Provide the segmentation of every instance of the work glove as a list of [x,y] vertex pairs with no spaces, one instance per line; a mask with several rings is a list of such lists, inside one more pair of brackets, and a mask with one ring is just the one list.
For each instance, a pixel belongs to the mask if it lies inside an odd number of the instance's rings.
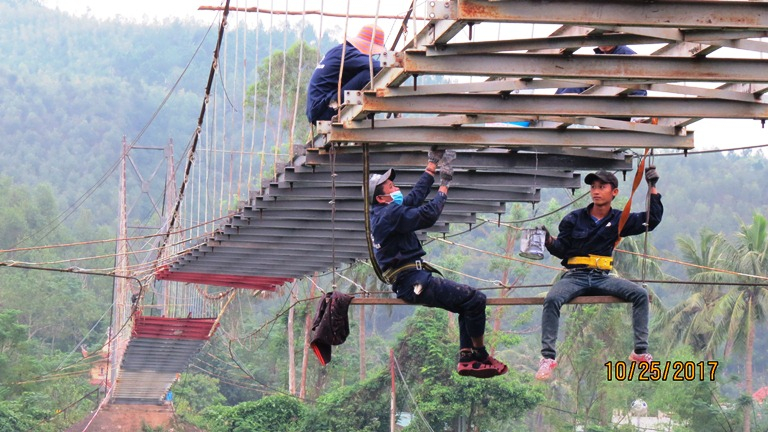
[[660,177],[656,170],[656,166],[651,165],[645,169],[645,178],[650,188],[651,187],[655,187],[656,184]]
[[536,229],[542,229],[545,233],[545,246],[549,246],[553,243],[554,239],[550,234],[548,230],[545,226],[541,226]]
[[453,170],[452,165],[448,164],[444,165],[440,168],[440,177],[441,181],[440,186],[444,186],[449,187],[452,180],[453,174]]
[[457,153],[453,150],[445,150],[440,160],[439,161],[439,165],[442,166],[446,165],[450,165],[453,160],[457,158]]
[[445,152],[445,150],[438,149],[437,146],[433,146],[428,153],[428,162],[433,163],[437,165],[443,157]]

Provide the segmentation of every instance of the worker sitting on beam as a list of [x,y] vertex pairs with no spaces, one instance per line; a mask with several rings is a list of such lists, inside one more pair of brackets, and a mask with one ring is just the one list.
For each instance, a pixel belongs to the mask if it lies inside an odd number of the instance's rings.
[[612,200],[618,195],[618,180],[614,174],[603,170],[587,175],[584,182],[590,185],[592,202],[587,207],[573,211],[564,217],[559,225],[559,232],[556,239],[543,227],[546,232],[545,246],[552,255],[562,259],[562,264],[567,270],[560,280],[553,285],[545,298],[542,315],[541,358],[535,378],[548,381],[557,365],[555,345],[557,337],[561,306],[578,296],[601,295],[610,295],[632,303],[632,322],[634,333],[634,349],[628,360],[635,362],[652,362],[652,357],[648,352],[649,297],[646,289],[628,280],[611,275],[613,251],[622,236],[637,235],[654,229],[661,222],[663,211],[661,196],[655,186],[659,177],[654,166],[644,172],[650,193],[650,211],[631,213],[622,221],[622,211],[611,207]]
[[[456,156],[456,152],[433,149],[428,155],[427,167],[409,194],[405,197],[394,183],[396,173],[392,168],[383,174],[372,174],[369,180],[368,201],[371,205],[371,233],[376,259],[383,272],[384,279],[391,284],[396,296],[408,303],[440,308],[458,314],[460,347],[457,370],[460,375],[487,378],[507,373],[508,367],[490,356],[484,344],[486,295],[474,288],[432,274],[438,272],[421,259],[426,254],[416,235],[416,231],[425,229],[435,224],[443,210],[453,174],[451,162]],[[424,202],[435,179],[438,166],[440,166],[440,184],[437,195],[429,202]]]
[[342,92],[348,90],[360,90],[372,80],[370,68],[373,67],[373,76],[381,70],[380,62],[376,59],[371,59],[371,56],[376,56],[386,51],[384,44],[385,37],[382,29],[374,25],[366,25],[361,29],[356,37],[351,38],[329,50],[322,59],[311,76],[307,92],[307,99],[306,114],[309,122],[313,124],[319,120],[331,120],[339,107],[337,103],[339,80]]

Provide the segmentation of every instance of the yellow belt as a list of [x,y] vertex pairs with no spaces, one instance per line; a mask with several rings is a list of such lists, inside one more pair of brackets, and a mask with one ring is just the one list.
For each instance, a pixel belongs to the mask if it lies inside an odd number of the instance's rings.
[[590,255],[585,257],[583,256],[572,257],[568,259],[567,264],[572,265],[585,265],[590,268],[598,269],[603,270],[612,270],[612,257],[606,256]]

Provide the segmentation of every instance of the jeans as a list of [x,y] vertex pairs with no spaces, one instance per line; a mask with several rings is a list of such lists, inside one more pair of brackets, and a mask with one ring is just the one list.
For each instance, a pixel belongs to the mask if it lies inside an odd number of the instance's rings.
[[578,296],[590,296],[605,295],[614,296],[632,303],[632,322],[634,333],[634,344],[635,350],[647,350],[648,342],[649,299],[647,291],[640,286],[625,279],[610,275],[607,271],[584,269],[572,269],[553,285],[545,298],[542,315],[542,335],[541,340],[542,346],[541,355],[546,358],[555,358],[556,354],[555,345],[557,339],[561,306]]
[[[471,338],[483,337],[485,331],[486,313],[485,314],[486,297],[483,293],[467,285],[461,284],[439,277],[433,277],[431,273],[425,270],[412,270],[399,275],[393,287],[398,297],[408,303],[440,308],[458,314],[460,342],[460,349],[468,349],[473,346]],[[421,285],[421,292],[417,294],[415,289],[416,285]]]

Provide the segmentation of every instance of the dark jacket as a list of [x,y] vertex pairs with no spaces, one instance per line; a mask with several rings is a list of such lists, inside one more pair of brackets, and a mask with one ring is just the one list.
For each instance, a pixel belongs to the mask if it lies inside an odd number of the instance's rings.
[[[558,237],[546,249],[553,255],[562,259],[562,265],[569,268],[574,266],[567,265],[567,260],[572,257],[593,255],[612,256],[616,241],[619,237],[618,226],[622,211],[617,209],[611,209],[610,214],[596,223],[591,216],[590,211],[594,204],[590,204],[589,206],[573,211],[564,217],[560,223]],[[645,232],[646,212],[636,212],[630,214],[622,230],[621,237],[640,234]],[[648,221],[648,230],[652,231],[661,221],[663,213],[663,206],[661,200],[661,194],[651,194],[650,207],[650,217]]]
[[[306,113],[308,119],[311,123],[320,120],[330,120],[330,118],[320,118],[327,110],[329,103],[337,98],[339,75],[341,67],[341,60],[343,44],[339,45],[329,50],[320,61],[312,75],[308,87]],[[344,67],[342,79],[342,87],[361,72],[369,71],[369,56],[361,52],[347,41],[346,46]],[[379,60],[373,60],[374,75],[381,70]]]
[[[592,50],[597,54],[603,54],[626,55],[633,55],[637,53],[627,46],[623,45],[618,45],[610,52],[605,52],[596,47]],[[580,87],[578,88],[560,88],[556,90],[555,94],[571,94],[573,93],[578,94],[585,91],[590,87]],[[630,96],[646,96],[648,91],[644,90],[634,90],[629,93]]]
[[424,201],[434,181],[434,176],[424,172],[409,194],[405,196],[402,205],[392,203],[385,205],[376,203],[372,207],[370,217],[375,256],[380,268],[384,271],[414,262],[426,254],[421,245],[416,235],[416,231],[433,226],[442,212],[447,198],[445,194],[438,192],[434,199],[426,203]]
[[321,364],[324,366],[331,361],[331,345],[341,345],[350,334],[348,315],[348,307],[354,297],[337,291],[333,291],[324,295],[320,302],[312,328],[314,335],[310,345]]

